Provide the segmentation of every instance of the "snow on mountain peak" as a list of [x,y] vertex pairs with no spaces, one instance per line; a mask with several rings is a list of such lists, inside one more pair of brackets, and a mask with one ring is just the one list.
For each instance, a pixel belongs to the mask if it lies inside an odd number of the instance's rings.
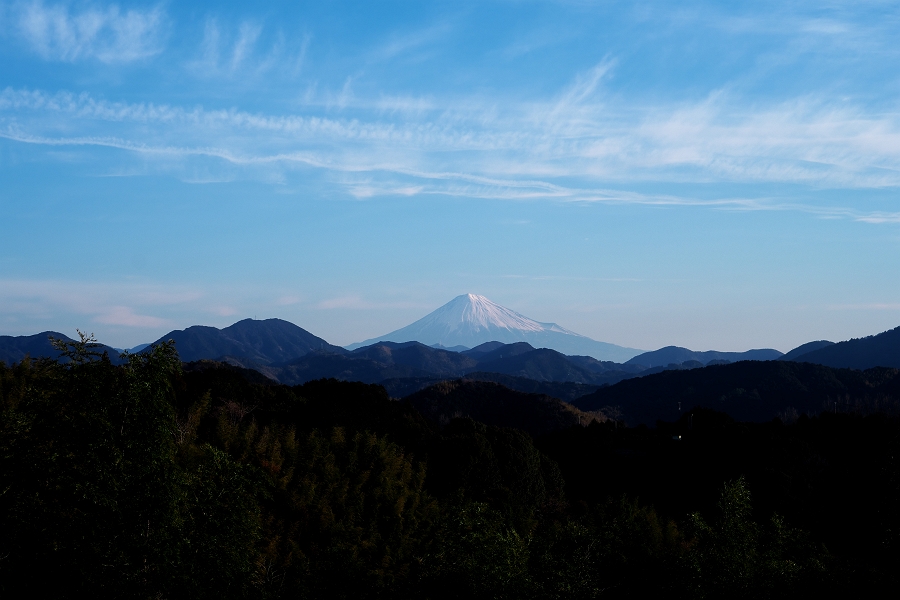
[[538,322],[492,301],[484,296],[470,293],[458,296],[422,319],[418,323],[429,326],[443,325],[448,331],[459,330],[480,331],[501,330],[531,332],[554,331],[577,335],[555,324]]
[[422,318],[407,326],[382,336],[351,345],[347,349],[353,349],[381,341],[403,342],[416,341],[428,345],[440,344],[445,347],[461,345],[471,348],[489,341],[498,341],[504,343],[527,342],[538,348],[549,348],[568,354],[587,355],[602,360],[614,360],[623,362],[642,352],[640,351],[593,340],[552,323],[538,322],[510,309],[504,307],[481,295],[469,293],[461,295]]

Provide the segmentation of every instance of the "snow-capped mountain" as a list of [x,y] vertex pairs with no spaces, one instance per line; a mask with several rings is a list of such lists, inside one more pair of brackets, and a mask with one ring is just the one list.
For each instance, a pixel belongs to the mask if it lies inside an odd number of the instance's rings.
[[417,341],[427,345],[441,344],[446,347],[461,345],[471,348],[488,341],[508,343],[524,341],[537,348],[549,348],[568,355],[585,355],[601,360],[623,362],[641,353],[642,351],[597,341],[566,329],[554,323],[541,323],[495,303],[482,295],[466,294],[458,297],[412,324],[382,336],[348,346],[350,350],[380,341],[404,342]]

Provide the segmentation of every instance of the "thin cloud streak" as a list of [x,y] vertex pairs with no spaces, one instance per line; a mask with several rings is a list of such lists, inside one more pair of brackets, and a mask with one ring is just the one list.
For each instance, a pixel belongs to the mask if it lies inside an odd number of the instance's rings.
[[[494,104],[466,98],[455,107],[430,101],[390,100],[407,107],[404,118],[384,121],[385,98],[358,102],[349,79],[338,105],[353,105],[354,118],[313,114],[274,115],[230,109],[185,108],[166,104],[112,102],[84,94],[7,88],[0,93],[0,136],[13,141],[46,146],[96,146],[161,157],[194,157],[220,160],[233,166],[275,169],[262,178],[267,181],[286,181],[285,169],[302,166],[338,176],[333,181],[356,199],[390,195],[439,195],[495,199],[627,203],[715,207],[742,210],[797,210],[829,218],[846,218],[868,223],[898,223],[898,213],[782,203],[763,199],[732,199],[697,200],[684,197],[651,195],[613,189],[638,181],[685,183],[791,183],[818,189],[882,189],[900,186],[900,118],[894,113],[871,113],[859,107],[811,96],[751,108],[736,95],[717,91],[701,101],[673,106],[627,106],[606,97],[603,84],[617,68],[615,58],[607,58],[574,78],[572,83],[544,102],[512,103],[500,110]],[[240,65],[259,37],[259,26],[245,24],[230,54],[233,69]],[[362,181],[340,175],[356,173],[376,176]]]
[[[0,132],[0,138],[33,144],[56,146],[95,146],[119,149],[151,155],[163,155],[179,157],[195,156],[221,159],[235,165],[246,165],[280,163],[297,163],[316,168],[353,173],[381,171],[441,182],[452,180],[466,181],[483,184],[478,186],[470,185],[418,186],[358,184],[348,184],[349,193],[358,198],[368,198],[391,195],[433,195],[500,200],[553,200],[570,202],[718,208],[730,210],[753,211],[790,211],[801,212],[825,218],[842,218],[873,224],[900,223],[900,212],[873,211],[864,212],[844,207],[829,207],[772,201],[763,199],[727,198],[707,200],[669,195],[651,195],[624,190],[567,188],[546,182],[534,181],[495,180],[460,173],[432,173],[405,170],[384,165],[336,164],[318,158],[312,154],[292,154],[242,157],[221,149],[140,146],[113,139],[79,138],[47,139]],[[211,183],[225,180],[210,178]]]
[[125,63],[150,57],[162,51],[165,33],[163,29],[165,18],[162,8],[158,6],[150,10],[133,10],[122,11],[115,3],[99,9],[93,7],[74,12],[65,4],[46,5],[40,1],[20,4],[14,12],[20,34],[33,50],[44,59],[71,62],[86,59],[95,59],[105,63]]

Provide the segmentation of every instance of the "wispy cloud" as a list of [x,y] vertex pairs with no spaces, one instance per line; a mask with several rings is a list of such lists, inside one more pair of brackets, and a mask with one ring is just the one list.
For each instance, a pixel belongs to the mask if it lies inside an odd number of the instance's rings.
[[78,11],[74,10],[66,3],[48,5],[39,0],[18,5],[13,12],[20,34],[35,52],[45,59],[72,62],[85,59],[94,59],[106,63],[124,63],[146,58],[162,52],[165,36],[164,25],[166,16],[160,6],[147,10],[130,9],[124,11],[114,4],[103,7],[88,7]]
[[173,322],[165,314],[172,309],[177,309],[202,302],[205,294],[195,289],[137,283],[89,283],[73,281],[46,280],[5,279],[0,281],[0,305],[4,306],[0,313],[26,315],[33,318],[39,318],[43,315],[71,314],[97,324],[149,329],[173,326]]
[[[832,218],[848,218],[871,223],[894,223],[899,217],[893,210],[865,210],[785,202],[763,197],[702,199],[641,193],[628,189],[633,182],[716,183],[789,183],[815,188],[885,189],[900,186],[900,116],[814,95],[750,105],[735,92],[715,91],[699,101],[637,105],[609,95],[605,85],[619,67],[612,57],[572,77],[571,83],[545,100],[502,104],[473,97],[450,102],[411,98],[391,100],[403,112],[385,117],[385,98],[358,98],[348,77],[343,92],[333,101],[339,110],[319,112],[313,107],[290,115],[146,103],[111,102],[86,94],[8,88],[0,93],[0,137],[30,144],[114,148],[151,157],[195,157],[255,170],[254,178],[267,169],[266,181],[287,181],[292,167],[317,169],[351,197],[370,198],[386,195],[445,195],[466,197],[703,206],[741,210],[798,210]],[[243,64],[260,35],[257,25],[242,26],[227,55],[232,68]],[[217,27],[209,26],[205,44],[217,48]],[[226,55],[221,48],[215,50],[217,61]],[[203,179],[222,180],[220,174]],[[353,116],[341,116],[352,107]]]
[[370,61],[392,60],[404,55],[408,56],[415,51],[421,52],[424,47],[435,43],[445,38],[452,28],[449,23],[445,22],[408,33],[392,36],[379,47],[368,53]]
[[264,36],[266,27],[262,21],[244,20],[236,24],[223,24],[213,17],[205,21],[198,54],[186,64],[188,70],[201,79],[220,78],[234,79],[240,77],[259,76],[277,71],[289,77],[295,77],[302,68],[312,36],[302,35],[296,43],[286,43],[284,34],[277,29]]

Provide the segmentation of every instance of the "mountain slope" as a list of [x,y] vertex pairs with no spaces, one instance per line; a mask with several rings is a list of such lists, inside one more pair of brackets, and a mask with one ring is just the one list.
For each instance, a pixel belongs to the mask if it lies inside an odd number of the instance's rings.
[[834,345],[834,342],[823,340],[819,340],[803,344],[793,349],[781,356],[778,360],[793,360],[803,355],[813,351],[833,345]]
[[[575,399],[596,391],[601,386],[590,384],[584,384],[569,382],[544,382],[531,379],[496,373],[475,371],[465,375],[464,380],[494,382],[513,390],[529,393],[540,394],[553,397],[570,403]],[[382,380],[377,383],[384,387],[393,398],[401,398],[446,380],[446,378],[428,377],[430,378],[395,378]]]
[[532,394],[515,391],[493,382],[458,380],[442,382],[413,394],[403,399],[427,418],[442,425],[457,417],[468,417],[485,424],[504,427],[513,427],[537,435],[568,428],[574,425],[587,425],[593,417],[556,398],[540,394]]
[[458,376],[477,365],[479,361],[464,354],[448,350],[432,348],[418,342],[395,343],[391,342],[380,342],[375,344],[352,351],[349,356],[353,358],[365,358],[386,364],[404,365],[439,375]]
[[296,385],[320,379],[332,378],[344,381],[354,381],[369,384],[378,383],[386,379],[397,378],[420,378],[435,377],[429,371],[402,364],[381,362],[367,358],[321,352],[314,352],[279,366],[270,367],[269,372],[283,384]]
[[900,327],[872,336],[844,341],[795,356],[792,360],[799,362],[809,362],[839,368],[868,369],[874,367],[889,367],[900,368]]
[[[30,336],[0,336],[0,360],[8,365],[19,362],[27,355],[33,358],[57,358],[60,353],[50,344],[50,337],[72,342],[71,338],[60,333],[52,331],[46,331]],[[114,365],[123,362],[118,358],[120,353],[115,349],[104,345],[100,345],[94,350],[101,353],[106,351]]]
[[505,343],[526,342],[537,348],[550,348],[566,354],[575,354],[591,356],[600,360],[626,361],[641,351],[593,340],[561,327],[554,323],[541,323],[495,303],[483,296],[467,294],[458,297],[412,324],[382,336],[348,346],[350,350],[382,341],[404,342],[413,340],[428,345],[440,344],[446,348],[460,345],[474,348],[486,342],[497,341]]
[[616,407],[629,425],[647,424],[652,425],[658,420],[675,421],[685,412],[697,406],[715,409],[742,421],[768,421],[782,414],[818,413],[824,410],[881,410],[892,412],[900,411],[900,372],[896,369],[873,369],[864,372],[848,369],[836,369],[814,364],[786,361],[745,361],[689,370],[671,370],[626,380],[574,400],[572,404],[583,410],[597,410],[607,407]]
[[595,383],[596,378],[594,374],[568,360],[565,355],[550,349],[538,349],[525,353],[509,355],[491,360],[479,361],[478,370],[484,372],[499,373],[541,381],[552,382]]
[[655,351],[643,353],[628,360],[625,364],[649,367],[665,366],[671,364],[679,364],[690,361],[697,361],[705,365],[712,361],[720,361],[735,362],[747,360],[775,360],[783,355],[780,351],[772,349],[758,349],[741,352],[695,351],[675,346],[668,346]]
[[194,326],[181,330],[175,330],[161,337],[156,343],[170,339],[174,340],[181,359],[186,362],[230,356],[242,358],[265,365],[289,361],[315,351],[325,351],[341,354],[346,353],[345,349],[329,344],[324,340],[289,322],[279,319],[254,320],[246,319],[222,329],[205,326]]

